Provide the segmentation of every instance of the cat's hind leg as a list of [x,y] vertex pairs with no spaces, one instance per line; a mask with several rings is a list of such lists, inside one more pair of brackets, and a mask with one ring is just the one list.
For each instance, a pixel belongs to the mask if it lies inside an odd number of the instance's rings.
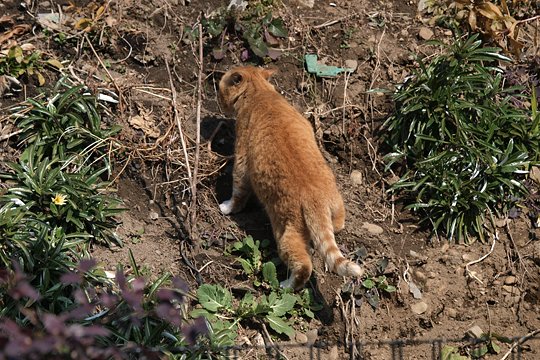
[[278,244],[278,250],[280,258],[287,264],[289,271],[289,278],[281,282],[280,285],[283,288],[291,288],[295,290],[299,290],[303,288],[305,284],[310,278],[312,271],[312,262],[308,247],[309,242],[306,239],[304,234],[290,226],[287,226],[280,239],[276,239]]

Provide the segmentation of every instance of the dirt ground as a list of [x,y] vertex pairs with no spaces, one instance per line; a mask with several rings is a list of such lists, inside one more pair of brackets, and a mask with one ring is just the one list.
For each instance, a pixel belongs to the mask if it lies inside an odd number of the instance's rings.
[[[459,245],[431,238],[415,217],[393,201],[386,192],[392,175],[383,171],[379,126],[393,109],[389,95],[372,89],[393,88],[407,77],[415,65],[413,54],[430,55],[434,50],[418,33],[425,25],[418,20],[416,2],[403,0],[381,1],[344,0],[331,2],[316,0],[313,9],[289,0],[277,8],[289,30],[289,39],[281,45],[286,49],[280,58],[270,64],[280,70],[271,81],[315,126],[317,137],[336,176],[347,207],[346,229],[336,237],[344,253],[351,255],[364,247],[368,255],[363,263],[371,274],[382,258],[390,260],[384,274],[399,290],[382,298],[376,310],[365,301],[355,302],[340,292],[345,279],[325,271],[322,260],[315,254],[314,275],[310,283],[324,307],[313,320],[297,328],[297,333],[315,333],[325,358],[347,358],[346,346],[351,341],[375,342],[396,339],[462,339],[473,326],[507,337],[523,336],[540,328],[540,233],[525,214],[498,227],[498,237],[485,244]],[[116,164],[116,191],[129,211],[120,216],[119,232],[126,246],[114,249],[95,247],[92,254],[112,270],[119,263],[127,264],[129,248],[146,275],[153,277],[167,271],[185,278],[195,289],[198,283],[217,283],[232,288],[238,287],[241,268],[232,256],[224,255],[224,247],[247,234],[257,239],[272,239],[269,221],[255,200],[243,213],[228,218],[220,214],[218,204],[230,196],[234,123],[222,115],[215,96],[220,74],[240,61],[237,51],[231,50],[222,61],[213,60],[207,47],[203,59],[204,85],[202,95],[199,176],[195,226],[191,223],[189,179],[180,136],[186,137],[190,170],[193,166],[197,116],[198,44],[181,41],[187,26],[195,24],[201,12],[209,14],[227,1],[138,0],[108,1],[108,30],[100,48],[77,54],[77,44],[59,44],[45,37],[34,44],[48,53],[69,61],[71,72],[95,87],[121,90],[123,102],[112,121],[123,126],[124,159]],[[303,54],[314,53],[328,65],[344,66],[346,59],[358,62],[355,72],[328,79],[315,78],[304,70]],[[396,355],[391,346],[369,345],[357,350],[366,359],[389,359]],[[430,359],[433,353],[430,345],[409,345],[403,349],[403,359]],[[0,3],[0,13],[17,16],[18,22],[34,21],[18,6],[19,0]],[[27,10],[43,14],[68,3],[63,0],[32,2]],[[523,345],[522,359],[540,359],[540,340],[530,340]],[[245,343],[254,342],[256,329],[242,328],[238,340]],[[430,28],[437,38],[447,42],[452,35],[442,28]],[[297,349],[285,354],[291,359],[307,358],[307,352]],[[8,100],[0,99],[0,108],[25,99],[23,94]],[[486,357],[500,359],[511,347],[501,342],[501,354]],[[26,81],[27,94],[35,93],[35,80]],[[177,119],[172,108],[171,82],[175,90]],[[12,142],[0,142],[1,152],[9,153]],[[77,7],[90,6],[91,1],[74,1]],[[133,117],[144,118],[144,127],[134,124]],[[201,246],[194,247],[190,234],[197,237]],[[57,74],[51,73],[47,80],[52,81]],[[178,131],[178,118],[184,134]],[[108,65],[105,72],[100,60]]]

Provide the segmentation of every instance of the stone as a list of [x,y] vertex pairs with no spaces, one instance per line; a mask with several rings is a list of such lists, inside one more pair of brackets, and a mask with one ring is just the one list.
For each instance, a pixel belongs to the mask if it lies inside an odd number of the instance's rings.
[[333,345],[330,350],[327,359],[330,360],[338,360],[339,358],[339,354],[337,345]]
[[449,250],[450,244],[449,246],[448,242],[444,242],[442,246],[441,247],[441,252],[444,253]]
[[422,27],[419,31],[419,37],[425,40],[429,40],[433,37],[434,33],[432,30],[426,27]]
[[159,218],[159,214],[157,212],[153,211],[152,210],[149,214],[149,217],[151,220],[155,220]]
[[315,0],[296,0],[297,3],[301,5],[309,8],[313,8]]
[[370,234],[377,235],[379,235],[383,233],[384,232],[383,228],[377,225],[365,222],[364,222],[362,226],[362,228],[367,230]]
[[521,292],[517,287],[509,285],[503,285],[502,287],[504,291],[505,291],[511,294],[516,295],[520,295]]
[[350,177],[351,181],[354,185],[361,185],[363,182],[363,175],[361,171],[357,170],[353,170],[351,173]]
[[308,341],[308,337],[304,334],[301,332],[296,332],[295,339],[297,343],[302,344],[306,344]]
[[411,309],[414,313],[418,315],[422,314],[427,311],[428,306],[425,302],[421,301],[420,302],[413,304],[411,304]]
[[452,308],[447,308],[446,310],[447,316],[453,319],[455,319],[457,316],[457,310],[456,310]]
[[481,337],[484,333],[484,331],[477,325],[475,325],[473,326],[467,330],[465,335],[472,338],[481,338]]
[[462,257],[463,260],[467,262],[473,261],[477,259],[476,258],[473,254],[463,254]]
[[316,342],[318,338],[318,331],[317,329],[314,329],[307,331],[306,334],[308,341],[309,344],[312,344]]
[[510,275],[505,278],[504,283],[506,285],[513,285],[517,283],[517,278],[514,276]]
[[344,67],[348,69],[352,72],[353,72],[357,69],[358,65],[358,61],[353,59],[347,59],[349,60],[345,60],[344,65],[345,65]]

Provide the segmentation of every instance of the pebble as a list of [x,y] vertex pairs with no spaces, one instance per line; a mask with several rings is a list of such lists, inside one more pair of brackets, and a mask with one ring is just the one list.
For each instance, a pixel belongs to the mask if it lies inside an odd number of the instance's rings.
[[425,40],[430,40],[433,36],[434,34],[432,30],[426,27],[422,27],[419,31],[419,37]]
[[149,213],[149,217],[151,220],[155,220],[159,218],[159,214],[156,212],[152,211]]
[[358,61],[357,60],[349,59],[344,61],[346,62],[344,63],[345,67],[345,68],[349,69],[353,72],[357,69],[358,65]]
[[521,291],[516,287],[509,285],[503,285],[502,288],[507,292],[511,294],[520,295]]
[[362,228],[367,230],[370,234],[377,235],[379,235],[383,233],[384,232],[383,228],[377,225],[365,222],[364,222],[362,226]]
[[463,254],[462,257],[463,260],[469,262],[474,260],[477,258],[472,254]]
[[351,181],[354,185],[361,185],[363,182],[363,175],[361,171],[357,170],[353,170],[351,173],[350,177]]
[[448,316],[449,317],[455,319],[457,316],[457,310],[456,310],[452,308],[448,308],[447,307],[446,312]]
[[333,345],[330,350],[327,359],[330,360],[338,360],[339,358],[339,354],[337,345]]
[[474,338],[481,338],[481,337],[484,333],[484,332],[478,325],[474,325],[466,331],[466,336],[468,336]]
[[308,337],[304,334],[300,332],[296,332],[295,339],[297,343],[302,344],[306,344],[308,341]]
[[423,301],[413,304],[411,304],[411,309],[415,314],[419,315],[427,311],[428,305],[424,302]]
[[160,250],[156,250],[155,253],[158,255],[162,255],[162,252]]
[[255,346],[265,346],[264,340],[262,334],[258,333],[255,336],[255,338],[253,340]]
[[514,276],[510,275],[505,278],[504,283],[506,285],[513,285],[517,283],[517,278]]
[[308,341],[308,343],[312,344],[316,342],[318,338],[318,331],[317,329],[314,329],[307,331],[306,334]]
[[427,276],[422,272],[418,270],[415,270],[413,274],[416,279],[417,280],[421,283],[425,284],[427,280]]
[[441,252],[445,253],[445,252],[449,250],[450,245],[446,242],[441,246]]

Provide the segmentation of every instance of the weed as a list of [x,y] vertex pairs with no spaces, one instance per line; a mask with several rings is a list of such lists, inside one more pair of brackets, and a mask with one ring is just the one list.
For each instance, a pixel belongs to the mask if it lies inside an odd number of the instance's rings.
[[368,275],[361,283],[359,287],[354,280],[348,282],[343,285],[341,289],[341,293],[351,298],[355,301],[357,306],[361,306],[362,299],[366,299],[369,304],[375,309],[379,307],[381,296],[381,292],[388,295],[393,293],[398,289],[393,285],[389,284],[387,277],[383,274],[388,264],[388,259],[383,258],[377,262],[377,272],[374,276]]
[[255,241],[249,236],[242,240],[233,244],[231,251],[242,254],[237,259],[241,264],[246,274],[255,286],[266,290],[265,294],[257,296],[247,291],[241,299],[234,298],[231,292],[219,285],[202,284],[197,291],[197,298],[202,308],[192,311],[191,316],[203,316],[209,320],[215,333],[214,338],[219,340],[221,345],[232,345],[236,337],[238,325],[242,322],[247,321],[263,322],[278,334],[284,334],[292,338],[294,332],[290,320],[300,316],[311,318],[315,317],[313,311],[320,310],[321,306],[315,303],[312,292],[306,289],[294,294],[291,290],[280,289],[274,262],[262,262],[262,256],[260,248],[268,245],[267,241]]
[[393,152],[385,156],[389,166],[399,163],[405,170],[400,180],[393,184],[390,191],[404,195],[410,200],[406,208],[421,214],[421,223],[430,223],[435,234],[441,231],[449,238],[461,242],[471,242],[476,237],[484,240],[486,215],[504,215],[526,191],[519,179],[528,173],[530,165],[539,161],[540,135],[539,117],[534,115],[534,120],[522,109],[514,105],[520,95],[512,95],[517,88],[503,89],[502,70],[495,65],[496,61],[510,61],[495,48],[482,48],[477,34],[467,39],[458,39],[441,54],[428,63],[419,60],[420,68],[415,75],[401,86],[394,96],[396,110],[383,126],[387,134],[386,142],[393,148]]
[[41,72],[45,63],[45,62],[42,58],[42,52],[30,50],[25,51],[21,46],[12,46],[5,55],[0,54],[0,75],[9,75],[18,78],[24,75],[28,76],[29,78],[35,76],[37,79],[40,86],[45,85],[45,79]]
[[[247,9],[241,11],[234,8],[230,9],[220,8],[201,21],[205,34],[209,37],[212,44],[212,55],[217,61],[224,58],[228,50],[239,50],[241,61],[247,61],[253,53],[257,58],[275,60],[281,55],[280,40],[288,37],[288,32],[282,19],[273,15],[271,11],[272,1],[257,1],[248,3]],[[185,35],[185,40],[192,41],[198,37],[198,30],[194,28],[187,28]],[[238,41],[243,45],[237,46]]]

